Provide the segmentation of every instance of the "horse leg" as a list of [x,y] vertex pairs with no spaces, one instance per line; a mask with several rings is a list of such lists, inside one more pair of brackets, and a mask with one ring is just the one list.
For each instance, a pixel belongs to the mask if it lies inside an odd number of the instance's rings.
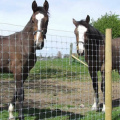
[[94,104],[92,106],[92,110],[96,110],[97,112],[98,108],[99,99],[98,90],[98,84],[97,71],[90,71],[90,75],[92,80],[94,92]]
[[103,106],[102,111],[105,112],[105,71],[101,71],[102,80],[101,85],[101,90],[103,93]]
[[[18,97],[17,98],[18,94],[17,96],[17,90],[15,90],[15,92],[10,104],[8,109],[9,115],[9,120],[15,120],[15,119],[12,112],[13,112],[15,104],[16,101]],[[28,75],[29,74],[23,74],[23,82],[24,84],[24,80],[27,79]],[[23,101],[24,99],[24,88],[23,90]]]
[[[21,69],[20,68],[16,68],[14,74],[14,76],[16,84],[16,97],[18,100],[19,108],[18,112],[19,110],[19,117],[18,115],[19,120],[24,120],[23,109],[24,93],[23,83]],[[15,96],[13,99],[13,103],[15,100]]]
[[[19,120],[24,120],[23,108],[24,94],[24,85],[23,87],[24,82],[27,78],[28,77],[28,73],[24,74],[23,72],[22,79],[22,80],[17,82],[16,87],[17,85],[17,94],[19,106]],[[19,79],[19,76],[18,77]]]
[[24,93],[23,82],[21,75],[17,75],[16,77],[17,79],[16,84],[17,94],[19,107],[19,120],[24,120],[23,109]]
[[9,115],[9,120],[15,120],[15,119],[12,112],[13,112],[16,100],[17,100],[17,93],[16,90],[12,99],[8,109]]
[[14,120],[15,119],[12,112],[13,112],[15,103],[18,97],[19,111],[19,120],[24,120],[23,109],[24,94],[23,83],[23,82],[22,78],[21,73],[15,73],[14,75],[16,83],[16,90],[11,102],[8,109],[9,113],[9,120]]

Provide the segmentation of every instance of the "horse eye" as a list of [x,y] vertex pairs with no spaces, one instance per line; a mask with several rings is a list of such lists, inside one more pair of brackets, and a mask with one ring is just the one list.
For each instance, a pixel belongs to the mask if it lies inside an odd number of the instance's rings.
[[33,23],[34,23],[33,19],[32,22]]

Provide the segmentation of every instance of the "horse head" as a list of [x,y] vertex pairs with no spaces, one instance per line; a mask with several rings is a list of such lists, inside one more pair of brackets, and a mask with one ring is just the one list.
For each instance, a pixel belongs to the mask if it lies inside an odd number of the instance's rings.
[[84,49],[86,48],[84,48],[86,37],[87,39],[87,34],[86,34],[88,30],[88,26],[90,21],[90,19],[89,15],[87,15],[86,20],[76,21],[77,20],[73,19],[73,24],[74,24],[76,28],[75,28],[74,32],[76,36],[77,47],[77,51],[78,55],[83,55],[84,53]]
[[33,14],[31,20],[32,20],[33,28],[34,42],[37,50],[38,49],[42,49],[44,46],[44,40],[46,37],[48,23],[49,19],[48,12],[49,7],[49,3],[45,0],[44,5],[43,3],[43,7],[39,7],[36,2],[37,1],[33,1],[32,6]]

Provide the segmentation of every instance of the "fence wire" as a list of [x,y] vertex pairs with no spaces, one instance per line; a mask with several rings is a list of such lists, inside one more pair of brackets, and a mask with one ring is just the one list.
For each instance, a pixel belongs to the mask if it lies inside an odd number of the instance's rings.
[[[36,51],[37,61],[35,65],[31,70],[28,77],[25,81],[24,85],[24,89],[25,97],[23,110],[24,112],[25,120],[44,120],[42,119],[51,120],[64,120],[83,120],[81,119],[90,120],[105,120],[104,113],[100,111],[96,112],[92,112],[91,109],[94,99],[94,93],[91,78],[89,74],[88,67],[85,66],[78,61],[73,58],[70,65],[69,64],[70,48],[70,44],[73,43],[72,54],[77,57],[76,37],[66,36],[64,32],[64,36],[58,35],[52,35],[48,33],[47,38],[44,42],[45,45],[43,49]],[[2,69],[0,76],[0,120],[4,120],[8,119],[8,107],[14,94],[14,90],[16,89],[16,82],[14,79],[13,74],[9,73],[4,73]],[[112,86],[112,91],[113,107],[119,107],[120,89],[119,76],[115,69],[112,74],[113,83]],[[100,110],[102,107],[103,99],[103,95],[101,91],[101,76],[99,71],[98,74],[99,96]],[[14,33],[13,32],[6,30],[0,30],[1,35]],[[18,114],[18,103],[15,104],[14,114],[17,118]],[[85,55],[79,57],[79,59],[85,62]],[[0,49],[6,46],[9,48],[6,44],[2,44]],[[12,46],[17,45],[17,43],[10,45]],[[120,109],[115,108],[116,111]],[[9,42],[12,40],[9,38]],[[0,53],[2,55],[4,51]],[[0,61],[3,62],[3,58]],[[116,116],[119,117],[119,114]],[[1,40],[4,41],[4,39]],[[23,34],[25,33],[20,33]],[[25,46],[28,47],[30,46]]]

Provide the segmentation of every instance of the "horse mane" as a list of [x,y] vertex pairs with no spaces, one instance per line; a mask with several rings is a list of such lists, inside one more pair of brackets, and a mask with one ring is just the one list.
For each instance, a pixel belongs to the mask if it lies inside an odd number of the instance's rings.
[[89,40],[92,40],[90,41],[94,44],[96,44],[101,45],[99,44],[103,45],[104,43],[105,36],[99,31],[91,25],[86,22],[85,20],[82,20],[78,22],[79,24],[84,26],[89,29],[87,31],[86,33]]
[[103,45],[104,44],[105,36],[99,31],[95,28],[89,24],[88,25],[88,32],[87,30],[88,38],[91,40],[96,42],[92,42],[98,44],[99,45]]

